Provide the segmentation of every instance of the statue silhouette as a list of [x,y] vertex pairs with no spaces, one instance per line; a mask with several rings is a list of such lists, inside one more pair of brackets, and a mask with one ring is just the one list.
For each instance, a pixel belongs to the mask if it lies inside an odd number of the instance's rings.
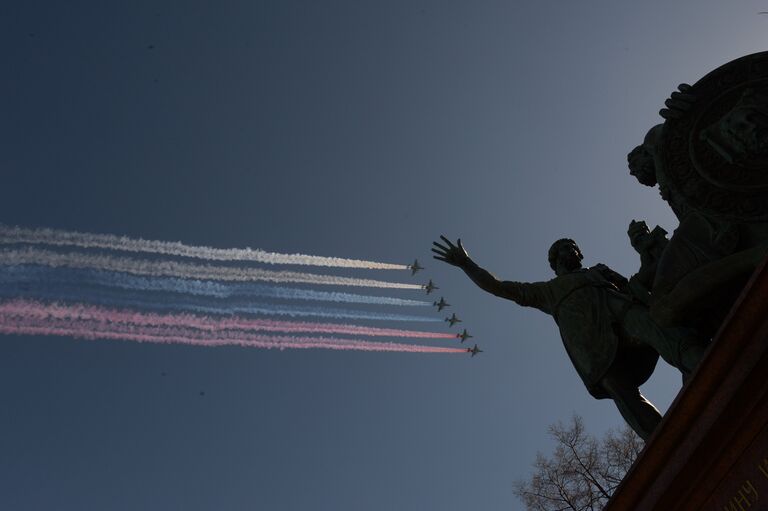
[[548,258],[556,277],[548,281],[528,283],[499,280],[472,260],[459,239],[455,245],[442,235],[442,244],[434,241],[435,258],[462,269],[477,286],[490,293],[523,306],[536,308],[552,316],[558,325],[563,343],[576,370],[592,396],[598,399],[611,398],[628,424],[644,439],[648,439],[661,419],[661,414],[640,392],[638,387],[648,379],[654,370],[659,355],[682,372],[684,380],[697,365],[705,350],[707,344],[691,330],[676,328],[662,328],[651,319],[647,306],[630,293],[628,280],[601,263],[587,269],[582,266],[582,252],[572,239],[560,239],[550,247]]

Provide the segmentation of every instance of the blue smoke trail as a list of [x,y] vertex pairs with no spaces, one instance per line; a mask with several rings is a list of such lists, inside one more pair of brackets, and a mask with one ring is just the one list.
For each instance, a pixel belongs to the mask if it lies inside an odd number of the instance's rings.
[[59,302],[66,301],[85,302],[110,307],[133,307],[145,309],[172,311],[182,311],[221,315],[245,314],[258,315],[280,315],[294,317],[307,316],[340,319],[354,319],[425,322],[440,322],[441,318],[372,312],[307,306],[295,306],[265,303],[253,303],[241,300],[220,304],[211,303],[210,299],[195,297],[164,296],[160,294],[131,293],[110,289],[101,290],[56,284],[30,282],[28,283],[11,283],[0,286],[0,297],[9,298],[25,298]]
[[56,268],[36,265],[8,265],[0,267],[0,284],[6,284],[24,282],[31,282],[114,287],[130,290],[170,292],[191,295],[209,296],[218,298],[253,297],[300,300],[404,306],[430,306],[430,302],[389,297],[364,295],[349,293],[320,291],[247,283],[219,283],[211,281],[193,280],[170,277],[153,277],[149,278],[111,271],[88,269]]

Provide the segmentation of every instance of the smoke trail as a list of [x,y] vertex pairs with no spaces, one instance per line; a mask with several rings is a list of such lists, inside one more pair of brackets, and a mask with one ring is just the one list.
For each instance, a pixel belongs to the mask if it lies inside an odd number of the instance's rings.
[[[26,317],[15,315],[9,315],[1,314],[0,322],[21,328],[29,327],[34,328],[41,326],[58,330],[76,328],[82,331],[86,331],[93,335],[97,335],[101,333],[126,334],[155,337],[167,337],[182,338],[194,341],[206,341],[213,340],[257,343],[262,342],[266,339],[277,340],[276,342],[295,342],[299,339],[307,339],[291,336],[267,336],[257,333],[238,330],[230,330],[210,331],[187,327],[156,325],[142,325],[119,323],[108,323],[82,320]],[[328,337],[312,337],[313,341],[334,344],[346,344],[357,345],[362,343],[377,344],[372,342],[355,339]]]
[[167,276],[196,279],[235,281],[266,281],[280,283],[299,283],[346,286],[403,289],[423,289],[422,285],[390,282],[376,280],[283,271],[273,271],[254,268],[245,268],[214,266],[201,264],[180,263],[172,261],[153,261],[73,252],[63,253],[28,248],[20,250],[0,250],[0,264],[16,265],[23,264],[39,264],[53,267],[90,268],[157,277]]
[[215,261],[243,261],[273,264],[286,264],[312,266],[404,270],[410,267],[406,265],[351,259],[297,254],[270,253],[259,249],[219,249],[211,247],[186,245],[179,242],[171,242],[147,240],[139,238],[134,239],[107,234],[95,234],[44,228],[34,229],[7,226],[0,224],[0,243],[5,244],[19,243],[104,249],[132,252],[139,252],[204,259]]
[[218,346],[232,346],[286,349],[286,348],[299,349],[320,348],[338,350],[351,350],[385,352],[448,353],[465,353],[465,349],[392,343],[385,343],[317,337],[262,336],[253,340],[234,337],[228,338],[212,337],[205,340],[189,338],[172,334],[168,335],[154,335],[136,332],[92,331],[87,324],[73,323],[66,327],[55,325],[50,326],[42,322],[34,324],[0,316],[0,333],[13,334],[69,336],[91,340],[103,339],[124,340],[163,344],[178,344],[213,347]]
[[184,327],[214,332],[229,330],[263,331],[293,333],[334,334],[418,338],[452,339],[456,335],[449,333],[444,333],[381,328],[327,323],[312,323],[292,322],[234,317],[230,318],[215,318],[185,314],[162,315],[128,310],[118,310],[98,307],[82,304],[44,304],[36,301],[14,300],[0,304],[0,315],[31,318],[39,320],[70,320],[87,321],[104,324],[124,324],[146,326]]
[[209,296],[218,298],[253,297],[318,301],[406,306],[430,306],[431,302],[380,296],[363,295],[348,293],[320,291],[245,283],[221,283],[209,281],[190,280],[168,277],[154,277],[150,278],[110,271],[86,269],[58,268],[30,265],[0,266],[0,283],[42,282],[78,286],[88,285],[95,286],[116,287],[129,290],[170,292],[191,295]]
[[[262,342],[266,336],[262,334],[237,330],[223,330],[214,332],[187,327],[159,325],[144,325],[120,323],[111,323],[98,321],[71,319],[58,319],[50,317],[45,318],[0,314],[0,322],[18,327],[38,327],[42,325],[46,327],[58,330],[75,328],[96,335],[104,332],[116,334],[135,334],[143,336],[184,338],[194,341],[206,341],[212,339],[224,341],[234,340],[246,342]],[[315,340],[328,342],[334,344],[353,344],[359,342],[370,342],[353,339],[318,337]],[[275,336],[272,338],[284,341],[293,342],[296,338],[292,336]]]
[[133,307],[166,311],[184,311],[222,315],[244,314],[259,315],[278,315],[294,317],[319,317],[337,319],[350,319],[429,322],[441,322],[442,318],[376,312],[372,311],[339,309],[310,306],[299,306],[269,303],[256,303],[249,301],[230,301],[219,303],[206,298],[191,296],[165,296],[158,294],[136,293],[126,293],[119,290],[105,289],[70,288],[61,285],[31,282],[27,283],[9,284],[0,286],[0,297],[41,299],[47,301],[87,302],[109,307]]

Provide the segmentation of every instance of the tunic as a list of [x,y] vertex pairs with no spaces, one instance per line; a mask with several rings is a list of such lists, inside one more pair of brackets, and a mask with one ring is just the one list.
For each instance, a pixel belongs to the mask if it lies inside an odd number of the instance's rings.
[[591,394],[598,399],[609,397],[599,382],[614,364],[620,363],[622,375],[627,375],[635,386],[639,386],[649,378],[659,356],[651,347],[630,340],[621,335],[621,310],[633,306],[631,298],[620,292],[611,281],[617,277],[624,279],[603,264],[590,268],[577,270],[545,282],[524,283],[508,281],[503,282],[504,297],[524,306],[534,307],[554,317],[559,329],[563,344],[577,372]]

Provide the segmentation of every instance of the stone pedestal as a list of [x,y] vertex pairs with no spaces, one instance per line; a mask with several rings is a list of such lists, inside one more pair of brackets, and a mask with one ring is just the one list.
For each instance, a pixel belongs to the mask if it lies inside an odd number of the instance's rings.
[[671,405],[662,422],[604,510],[610,511],[675,511],[706,510],[727,511],[768,510],[768,260],[755,273],[718,333],[705,358],[685,387]]

